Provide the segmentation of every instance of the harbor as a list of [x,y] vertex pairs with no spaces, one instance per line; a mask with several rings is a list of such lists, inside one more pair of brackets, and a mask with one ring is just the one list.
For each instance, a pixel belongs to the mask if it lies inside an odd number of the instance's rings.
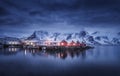
[[22,40],[17,38],[13,38],[7,37],[2,40],[1,41],[0,48],[9,48],[7,47],[12,48],[19,48],[28,49],[32,49],[47,50],[52,50],[50,51],[55,50],[85,50],[90,48],[94,48],[93,47],[89,45],[82,41],[81,43],[79,40],[73,40],[69,41],[65,40],[61,40],[57,41],[48,39],[43,39],[39,40],[41,39],[36,39],[34,35],[34,38],[29,38]]
[[84,50],[92,48],[93,48],[95,47],[87,46],[30,46],[26,45],[28,46],[24,45],[0,45],[0,48],[19,48],[28,49],[32,49],[45,50],[50,50],[48,51],[52,50],[50,51],[59,50]]

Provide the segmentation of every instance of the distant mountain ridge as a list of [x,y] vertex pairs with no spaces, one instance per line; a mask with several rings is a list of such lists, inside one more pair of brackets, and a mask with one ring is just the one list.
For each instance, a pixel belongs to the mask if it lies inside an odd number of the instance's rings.
[[[65,33],[55,32],[53,33],[45,31],[34,31],[30,36],[23,38],[18,38],[22,41],[26,40],[41,41],[39,40],[44,41],[44,40],[59,41],[66,40],[68,42],[74,41],[77,42],[75,41],[85,42],[86,44],[97,45],[120,45],[120,32],[112,34],[111,33],[107,34],[109,33],[105,34],[103,32],[103,35],[100,31],[96,31],[91,33],[86,31],[82,31],[73,33]],[[13,40],[17,38],[13,37],[9,37],[4,35],[0,35],[0,40],[6,39],[7,37],[7,40]]]
[[47,40],[58,41],[65,40],[69,42],[73,40],[73,41],[77,41],[84,42],[88,44],[97,45],[120,45],[120,32],[115,34],[113,37],[108,36],[106,35],[102,35],[101,32],[97,31],[96,31],[92,33],[90,33],[86,31],[81,31],[77,33],[60,33],[58,32],[52,33],[45,31],[34,31],[34,33],[26,39],[32,39],[30,40],[37,38],[35,39],[43,40]]

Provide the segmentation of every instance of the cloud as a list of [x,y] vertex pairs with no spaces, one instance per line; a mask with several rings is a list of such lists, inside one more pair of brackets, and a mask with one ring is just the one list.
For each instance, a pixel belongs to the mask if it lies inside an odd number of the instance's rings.
[[[42,28],[46,29],[53,28],[53,30],[56,26],[57,28],[72,27],[74,31],[75,30],[79,28],[87,27],[91,27],[98,28],[96,27],[103,28],[104,25],[107,28],[116,27],[116,29],[120,27],[120,7],[120,1],[118,0],[1,0],[0,3],[0,23],[1,29],[5,29],[5,26],[7,27],[6,29],[10,29],[14,28],[14,30],[16,30],[20,28],[25,28],[21,31],[26,31],[28,28],[32,30],[40,29]],[[31,28],[34,27],[35,29]],[[64,23],[66,24],[63,24]]]
[[10,14],[5,8],[1,7],[0,8],[0,16],[6,16]]

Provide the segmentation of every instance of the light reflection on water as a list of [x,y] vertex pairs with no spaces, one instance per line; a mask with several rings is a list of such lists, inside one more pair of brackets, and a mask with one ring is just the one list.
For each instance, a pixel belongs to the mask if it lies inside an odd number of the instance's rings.
[[[94,49],[90,49],[82,51],[78,50],[74,50],[54,51],[50,51],[33,49],[29,50],[31,49],[13,48],[4,48],[0,49],[0,74],[2,74],[8,76],[10,75],[11,76],[15,75],[20,76],[21,74],[26,76],[27,75],[37,75],[35,74],[42,75],[40,74],[47,75],[64,75],[69,74],[74,76],[75,75],[80,73],[80,75],[83,74],[85,74],[86,70],[89,70],[90,72],[90,74],[95,74],[94,70],[96,70],[96,73],[104,70],[107,75],[111,73],[119,74],[120,75],[118,72],[120,67],[120,46],[96,46]],[[7,73],[4,72],[8,71],[7,72]],[[64,72],[64,73],[61,72],[65,71]],[[15,72],[17,73],[12,73]],[[102,74],[101,72],[100,74]]]
[[105,47],[101,46],[97,46],[93,49],[90,49],[82,51],[80,50],[67,50],[61,51],[57,50],[53,51],[42,50],[34,49],[30,49],[14,48],[4,48],[0,49],[0,56],[4,56],[8,55],[16,57],[20,57],[16,55],[18,55],[18,54],[30,56],[42,56],[51,57],[63,59],[65,60],[66,59],[67,61],[67,58],[73,58],[71,59],[78,58],[84,58],[85,60],[92,59],[90,60],[95,60],[96,62],[97,58],[99,61],[100,59],[103,60],[110,60],[114,59],[115,60],[119,58],[119,54],[120,52],[119,50],[120,46],[107,46]]
[[44,56],[49,57],[47,56],[51,57],[51,56],[55,58],[65,59],[69,57],[73,58],[78,57],[80,56],[85,57],[86,51],[84,50],[85,51],[77,50],[67,50],[61,51],[57,50],[53,51],[42,50],[34,49],[29,49],[15,48],[2,48],[0,52],[0,56],[4,56],[8,55],[17,57],[17,54],[23,54],[29,56],[27,55],[32,56]]

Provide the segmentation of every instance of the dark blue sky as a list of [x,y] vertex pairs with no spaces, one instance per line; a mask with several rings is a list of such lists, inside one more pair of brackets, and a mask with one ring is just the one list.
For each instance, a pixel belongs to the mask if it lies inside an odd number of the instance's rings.
[[3,34],[16,35],[20,35],[22,36],[30,34],[35,30],[43,30],[61,32],[59,31],[66,32],[79,31],[82,29],[86,29],[89,31],[93,30],[112,31],[116,31],[118,32],[120,28],[120,0],[0,0],[0,32]]

